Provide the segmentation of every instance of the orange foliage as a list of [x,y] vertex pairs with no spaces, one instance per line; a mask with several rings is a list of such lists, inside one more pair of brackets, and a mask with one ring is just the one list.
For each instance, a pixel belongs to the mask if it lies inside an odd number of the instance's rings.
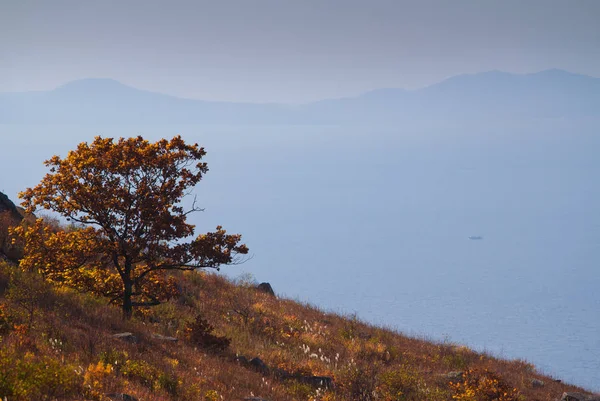
[[453,399],[463,401],[517,401],[521,398],[518,390],[510,386],[502,380],[500,376],[487,370],[468,369],[464,374],[462,381],[455,383],[449,383],[454,392]]
[[55,156],[45,162],[50,171],[36,187],[27,189],[20,196],[27,211],[32,212],[38,207],[53,210],[81,227],[67,231],[52,230],[39,219],[33,226],[15,230],[25,241],[25,256],[22,262],[23,267],[38,270],[51,280],[86,291],[102,294],[121,301],[125,317],[130,317],[134,306],[154,305],[176,294],[174,282],[166,275],[169,270],[191,270],[201,268],[217,268],[221,265],[239,262],[239,255],[248,253],[248,248],[242,244],[240,234],[230,235],[220,226],[213,232],[200,235],[192,239],[194,226],[186,222],[188,213],[199,210],[194,205],[187,212],[180,204],[181,200],[209,169],[201,160],[206,151],[196,144],[188,146],[179,135],[170,140],[163,139],[153,143],[139,137],[118,139],[96,137],[92,144],[82,143],[64,159]]

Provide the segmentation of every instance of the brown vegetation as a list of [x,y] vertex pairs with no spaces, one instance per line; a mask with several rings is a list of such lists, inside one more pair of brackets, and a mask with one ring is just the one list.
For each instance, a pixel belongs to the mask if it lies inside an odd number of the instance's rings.
[[[123,320],[117,307],[106,304],[106,299],[46,283],[37,274],[20,272],[16,266],[3,262],[0,270],[0,395],[12,400],[101,400],[111,393],[127,393],[141,400],[236,400],[255,395],[272,401],[297,400],[460,400],[465,401],[508,400],[554,400],[564,392],[578,390],[539,374],[531,364],[521,361],[509,361],[474,352],[468,348],[411,338],[387,329],[371,326],[355,319],[324,312],[311,306],[265,294],[248,285],[237,285],[218,275],[194,272],[179,272],[180,293],[178,297],[156,307],[138,310],[131,321]],[[334,388],[324,389],[299,377],[324,376],[333,378]],[[267,373],[240,362],[242,355],[248,359],[258,357],[271,369]],[[132,332],[136,341],[113,338],[114,333]],[[161,340],[155,333],[178,338],[177,342]],[[532,385],[533,378],[545,382],[542,387]],[[289,376],[280,376],[281,371],[290,372]]]

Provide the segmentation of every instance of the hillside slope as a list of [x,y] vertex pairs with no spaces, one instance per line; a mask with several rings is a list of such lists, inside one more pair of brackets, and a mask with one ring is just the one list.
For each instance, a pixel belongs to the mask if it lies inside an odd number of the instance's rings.
[[152,309],[138,311],[133,321],[123,321],[119,308],[107,305],[105,300],[46,285],[37,275],[20,273],[17,267],[3,262],[0,267],[0,395],[12,400],[77,400],[128,399],[122,393],[140,400],[243,400],[253,396],[272,401],[301,400],[555,400],[566,391],[579,392],[583,391],[540,374],[525,361],[505,361],[452,344],[443,344],[407,337],[393,331],[368,325],[354,318],[340,316],[289,300],[279,299],[246,283],[233,283],[217,275],[202,273],[179,274],[180,294],[178,298]]

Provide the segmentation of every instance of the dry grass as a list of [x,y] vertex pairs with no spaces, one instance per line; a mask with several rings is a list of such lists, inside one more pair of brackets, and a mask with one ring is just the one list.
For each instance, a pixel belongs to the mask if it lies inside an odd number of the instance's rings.
[[[509,361],[474,352],[468,348],[411,338],[390,330],[372,326],[351,317],[340,316],[289,300],[278,299],[258,291],[247,283],[233,283],[220,276],[203,273],[178,273],[181,289],[180,297],[153,309],[139,310],[132,321],[122,321],[119,308],[107,305],[105,300],[44,284],[36,275],[17,273],[16,267],[3,263],[0,269],[0,396],[6,395],[9,400],[103,400],[106,393],[123,392],[144,400],[237,400],[254,395],[273,401],[298,400],[537,400],[544,401],[556,399],[565,391],[582,391],[537,373],[532,365],[522,361]],[[333,377],[335,389],[320,389],[302,381],[282,378],[280,374],[263,374],[235,361],[238,355],[261,358],[273,370],[278,368],[290,373]],[[230,346],[223,351],[199,348],[188,331],[198,314],[214,327],[213,336],[229,338]],[[445,375],[452,371],[467,371],[470,379],[453,386]],[[115,339],[112,334],[131,331],[138,339],[137,344]],[[513,391],[513,398],[495,398],[491,395],[496,387]],[[153,333],[177,337],[177,344],[152,338]],[[532,378],[545,382],[543,387],[532,387]]]

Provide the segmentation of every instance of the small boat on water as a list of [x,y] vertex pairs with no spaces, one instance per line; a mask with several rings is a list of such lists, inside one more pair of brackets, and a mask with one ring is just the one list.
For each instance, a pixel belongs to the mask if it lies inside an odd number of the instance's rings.
[[468,238],[471,240],[481,240],[484,238],[481,236],[469,236]]

